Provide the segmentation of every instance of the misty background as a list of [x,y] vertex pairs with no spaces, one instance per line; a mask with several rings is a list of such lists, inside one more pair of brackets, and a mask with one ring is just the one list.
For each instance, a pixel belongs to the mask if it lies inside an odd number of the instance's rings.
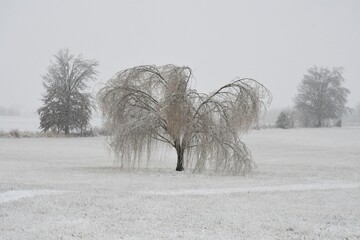
[[[41,76],[46,72],[52,58],[59,49],[67,48],[75,55],[82,54],[87,59],[94,59],[99,61],[97,81],[91,83],[91,92],[95,95],[100,87],[118,71],[138,65],[147,64],[163,65],[169,63],[190,66],[194,71],[195,81],[192,86],[202,92],[210,92],[227,83],[236,77],[246,77],[253,78],[265,85],[273,93],[273,100],[269,112],[292,106],[297,87],[307,69],[315,65],[330,67],[343,66],[344,70],[345,85],[351,92],[348,98],[348,107],[355,107],[360,100],[360,2],[355,0],[337,1],[332,0],[302,1],[171,1],[36,1],[0,0],[0,115],[22,116],[23,119],[36,117],[36,110],[42,105],[41,97],[44,92]],[[24,128],[38,128],[35,122]],[[92,121],[100,122],[99,117]],[[14,121],[9,118],[9,124]]]

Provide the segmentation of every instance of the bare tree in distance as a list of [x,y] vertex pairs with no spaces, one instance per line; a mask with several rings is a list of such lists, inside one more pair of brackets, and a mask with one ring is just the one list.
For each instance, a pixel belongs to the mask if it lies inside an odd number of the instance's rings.
[[305,127],[322,127],[328,120],[338,120],[350,110],[346,107],[347,97],[350,92],[347,88],[343,87],[345,80],[342,75],[344,69],[340,67],[336,67],[331,70],[325,67],[319,67],[315,66],[307,70],[309,74],[305,74],[298,88],[298,93],[295,98],[295,107],[300,114],[301,120]]
[[170,144],[176,151],[177,155],[176,171],[190,169],[195,173],[210,170],[216,173],[238,174],[250,171],[254,166],[250,151],[240,139],[240,134],[248,132],[253,124],[257,122],[266,105],[270,104],[271,94],[264,86],[252,79],[237,79],[209,94],[200,93],[189,87],[192,76],[192,70],[188,67],[181,67],[173,65],[155,66],[146,65],[132,68],[117,73],[98,93],[98,99],[105,118],[112,134],[110,138],[110,145],[120,162],[122,168],[136,167],[146,152],[148,158],[159,142]]
[[68,49],[62,49],[55,56],[54,54],[55,61],[51,63],[46,74],[43,77],[43,86],[46,92],[42,99],[44,105],[37,110],[40,117],[40,127],[43,131],[54,130],[68,134],[74,129],[78,130],[82,132],[89,124],[92,110],[94,106],[90,93],[84,92],[87,88],[87,82],[95,79],[97,73],[96,68],[98,65],[97,61],[93,60],[86,60],[80,55],[76,57],[74,55],[70,54]]

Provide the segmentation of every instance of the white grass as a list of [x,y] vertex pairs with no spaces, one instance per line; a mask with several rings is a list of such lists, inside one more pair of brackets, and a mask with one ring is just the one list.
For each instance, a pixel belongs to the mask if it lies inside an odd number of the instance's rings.
[[34,139],[22,138],[0,138],[0,239],[190,239],[360,239],[360,128],[329,128],[327,129],[295,129],[287,130],[273,129],[254,131],[244,139],[252,151],[258,167],[251,175],[238,177],[228,176],[195,175],[174,172],[176,158],[173,152],[168,153],[160,152],[154,158],[169,168],[160,170],[119,171],[112,168],[113,162],[105,148],[104,138],[38,138]]

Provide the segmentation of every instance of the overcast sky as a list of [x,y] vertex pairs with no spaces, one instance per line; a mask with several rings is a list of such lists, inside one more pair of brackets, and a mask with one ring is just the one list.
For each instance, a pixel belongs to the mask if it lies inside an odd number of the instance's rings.
[[259,81],[269,88],[273,95],[272,109],[292,106],[297,86],[308,69],[314,65],[331,67],[344,66],[345,87],[351,89],[348,106],[353,107],[360,101],[360,1],[341,0],[275,1],[209,1],[182,0],[152,1],[86,1],[72,0],[66,1],[0,0],[0,107],[20,107],[22,112],[34,112],[41,104],[40,99],[43,92],[41,75],[44,74],[51,58],[60,48],[69,48],[73,54],[83,54],[85,58],[97,59],[100,63],[98,81],[92,85],[93,91],[118,71],[137,65],[146,64],[162,65],[170,63],[189,66],[193,69],[196,80],[195,88],[203,92],[209,92],[232,80],[236,77],[250,77]]

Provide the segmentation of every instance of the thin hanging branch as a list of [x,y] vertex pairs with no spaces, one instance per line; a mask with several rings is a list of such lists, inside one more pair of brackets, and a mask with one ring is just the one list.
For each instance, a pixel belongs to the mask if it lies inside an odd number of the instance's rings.
[[250,151],[240,139],[240,135],[250,130],[253,124],[257,122],[262,113],[271,100],[271,94],[264,86],[255,80],[246,78],[233,81],[210,94],[199,93],[195,90],[188,87],[193,73],[189,67],[180,67],[173,65],[166,65],[162,66],[139,66],[119,72],[98,92],[98,101],[112,133],[110,137],[110,146],[114,151],[122,167],[134,167],[143,160],[142,156],[145,150],[149,156],[156,146],[157,141],[168,143],[175,148],[178,157],[176,170],[182,171],[185,167],[195,172],[212,171],[218,173],[238,174],[249,172],[254,166]]

